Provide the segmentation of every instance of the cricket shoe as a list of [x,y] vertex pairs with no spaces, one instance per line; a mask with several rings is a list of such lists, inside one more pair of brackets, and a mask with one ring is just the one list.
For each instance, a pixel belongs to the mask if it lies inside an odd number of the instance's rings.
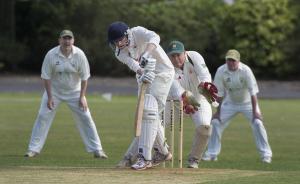
[[263,164],[264,163],[270,164],[272,161],[271,157],[263,157],[262,160]]
[[159,164],[163,162],[172,160],[172,154],[169,152],[165,155],[161,153],[157,150],[155,150],[152,160],[152,164],[154,168],[155,167],[159,165]]
[[132,164],[131,159],[129,159],[125,157],[116,165],[116,168],[129,168]]
[[94,158],[107,159],[108,157],[103,150],[96,150],[98,151],[94,151]]
[[188,166],[186,167],[191,168],[198,169],[199,167],[198,168],[199,160],[195,158],[190,158],[188,161]]
[[148,168],[151,168],[152,166],[152,162],[150,161],[146,161],[143,156],[144,155],[139,154],[138,157],[138,158],[135,164],[134,164],[130,167],[135,170],[144,170]]
[[205,155],[200,159],[203,161],[217,161],[218,160],[216,156],[213,156]]
[[33,158],[31,157],[36,157],[39,153],[32,151],[29,150],[24,156],[24,157]]

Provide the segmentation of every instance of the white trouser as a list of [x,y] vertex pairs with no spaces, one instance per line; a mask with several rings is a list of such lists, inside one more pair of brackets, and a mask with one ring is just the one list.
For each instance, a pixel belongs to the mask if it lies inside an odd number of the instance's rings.
[[[253,133],[255,140],[256,146],[259,152],[261,157],[272,157],[272,152],[268,142],[267,134],[264,126],[262,122],[262,121],[257,119],[253,120],[253,116],[252,107],[251,103],[250,103],[243,105],[239,105],[233,104],[226,102],[224,102],[221,107],[220,112],[220,117],[221,123],[219,120],[215,119],[212,120],[212,134],[210,140],[209,139],[208,149],[206,153],[206,156],[216,157],[220,152],[221,150],[221,140],[222,134],[224,130],[229,124],[231,119],[238,113],[242,113],[247,119],[250,122]],[[257,107],[258,109],[259,111],[259,107]]]
[[[170,72],[162,73],[156,75],[155,79],[152,83],[148,88],[146,92],[148,94],[154,97],[157,103],[158,110],[157,111],[157,120],[153,121],[153,123],[148,123],[148,120],[144,119],[144,115],[143,117],[142,130],[141,135],[139,141],[139,153],[142,153],[145,159],[147,160],[151,160],[152,155],[151,154],[152,148],[154,144],[154,140],[157,144],[159,149],[164,155],[168,152],[166,143],[164,145],[165,139],[163,131],[163,128],[161,128],[161,122],[159,114],[163,111],[165,106],[167,97],[174,77],[174,71],[168,71]],[[146,107],[147,103],[145,98],[145,109]]]
[[206,99],[202,99],[198,102],[200,103],[200,107],[198,109],[195,113],[190,115],[194,123],[196,128],[199,127],[201,126],[199,125],[210,125],[212,116],[212,110],[211,106],[207,100]]
[[40,153],[46,140],[50,127],[56,114],[56,110],[61,102],[66,102],[69,107],[72,111],[77,127],[80,133],[82,139],[86,147],[87,152],[91,152],[99,150],[102,150],[101,142],[97,132],[95,124],[91,116],[89,109],[85,112],[79,108],[79,92],[77,98],[72,98],[65,100],[61,99],[54,95],[53,97],[54,105],[54,110],[49,110],[47,106],[47,102],[48,98],[46,92],[43,95],[39,112],[34,125],[28,149],[29,150]]

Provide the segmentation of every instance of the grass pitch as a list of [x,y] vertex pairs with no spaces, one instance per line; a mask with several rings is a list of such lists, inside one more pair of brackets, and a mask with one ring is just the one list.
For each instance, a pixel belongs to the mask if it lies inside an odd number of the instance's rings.
[[[104,149],[109,156],[109,160],[102,160],[94,159],[92,155],[85,152],[84,146],[77,130],[70,111],[64,103],[60,106],[51,128],[44,148],[38,157],[30,159],[24,158],[34,121],[39,109],[41,94],[0,94],[0,183],[71,183],[152,183],[193,183],[224,184],[241,183],[245,184],[260,183],[275,183],[281,184],[300,183],[300,144],[299,123],[300,117],[299,108],[300,100],[260,100],[265,125],[274,156],[272,164],[264,164],[260,162],[259,155],[256,150],[250,126],[244,117],[238,115],[224,132],[222,143],[222,151],[217,162],[201,162],[199,170],[158,168],[138,172],[127,169],[122,170],[113,168],[122,157],[133,137],[133,121],[136,102],[136,97],[114,96],[111,102],[104,101],[98,94],[88,96],[89,105]],[[194,126],[189,117],[184,117],[184,164],[191,146]]]

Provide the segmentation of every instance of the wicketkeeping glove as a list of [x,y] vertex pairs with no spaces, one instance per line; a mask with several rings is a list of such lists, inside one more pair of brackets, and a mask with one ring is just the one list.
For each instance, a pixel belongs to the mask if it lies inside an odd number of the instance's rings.
[[155,77],[156,74],[153,72],[152,71],[148,72],[145,71],[141,76],[140,79],[141,82],[146,83],[152,83],[154,81]]
[[182,94],[183,104],[185,106],[189,105],[194,106],[192,107],[196,110],[198,110],[198,107],[200,107],[200,105],[192,93],[193,92],[187,91],[186,91]]
[[212,83],[210,82],[204,82],[204,83],[203,87],[199,86],[198,88],[199,92],[200,93],[204,96],[205,96],[208,101],[208,102],[212,104],[212,103],[217,101],[218,97],[217,95],[218,91],[217,87]]

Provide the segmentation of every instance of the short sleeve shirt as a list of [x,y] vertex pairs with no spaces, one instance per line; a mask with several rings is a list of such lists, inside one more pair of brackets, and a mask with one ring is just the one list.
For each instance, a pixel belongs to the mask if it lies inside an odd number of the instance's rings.
[[51,80],[51,86],[53,94],[62,95],[70,95],[81,91],[81,80],[87,80],[90,76],[90,70],[88,61],[83,51],[77,47],[73,46],[71,54],[67,58],[62,54],[60,50],[60,46],[57,46],[49,51],[46,55],[43,62],[41,74],[41,78]]
[[227,65],[225,64],[219,67],[216,73],[214,80],[214,84],[217,86],[218,90],[218,94],[220,97],[224,97],[224,101],[227,101],[236,104],[248,103],[251,102],[251,97],[252,95],[256,95],[259,91],[255,77],[251,69],[246,65],[241,62],[240,61],[239,66],[239,67],[236,71],[232,71],[228,70]]

